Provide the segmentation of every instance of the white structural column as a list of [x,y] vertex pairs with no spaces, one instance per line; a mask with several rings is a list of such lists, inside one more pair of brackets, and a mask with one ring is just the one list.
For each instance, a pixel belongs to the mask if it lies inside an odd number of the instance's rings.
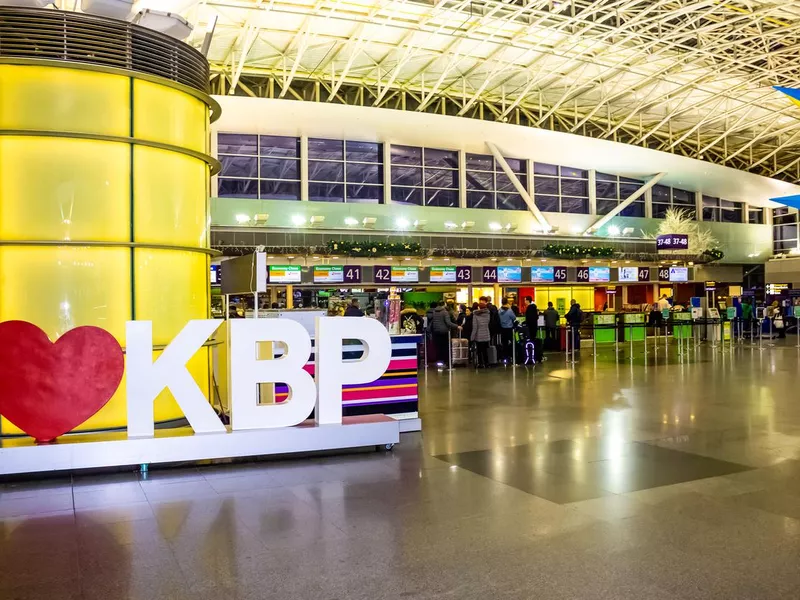
[[506,175],[510,180],[527,205],[529,209],[541,226],[546,231],[550,231],[552,228],[536,205],[533,199],[512,170],[496,145],[486,140],[486,145],[493,155],[495,159],[500,165]]
[[653,177],[642,187],[632,194],[618,205],[613,210],[596,221],[587,229],[585,233],[590,233],[598,230],[628,206],[638,199],[660,181],[667,173],[663,172],[657,174]]
[[383,188],[384,200],[384,204],[388,205],[392,203],[391,196],[391,188],[392,184],[391,173],[391,144],[388,142],[383,142],[383,174],[384,184]]
[[591,168],[588,172],[588,186],[589,208],[589,215],[597,215],[597,206],[596,183],[596,170]]
[[459,205],[460,208],[467,208],[467,187],[466,164],[466,153],[462,148],[458,153],[458,177],[459,181],[458,185]]
[[300,201],[309,201],[309,181],[308,158],[308,136],[304,134],[300,136]]
[[695,198],[695,220],[699,221],[703,221],[703,194],[700,192],[694,192]]

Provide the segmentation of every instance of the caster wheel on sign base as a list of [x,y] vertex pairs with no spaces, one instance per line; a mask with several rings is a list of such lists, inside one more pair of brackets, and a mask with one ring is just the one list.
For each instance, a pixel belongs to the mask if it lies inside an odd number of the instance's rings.
[[388,451],[392,451],[394,446],[394,444],[386,444],[384,447],[385,450]]

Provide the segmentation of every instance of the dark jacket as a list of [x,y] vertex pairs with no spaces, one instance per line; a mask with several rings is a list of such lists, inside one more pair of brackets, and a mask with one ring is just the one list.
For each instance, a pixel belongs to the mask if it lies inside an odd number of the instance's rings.
[[491,313],[489,309],[484,308],[473,311],[471,316],[472,320],[472,325],[470,337],[470,341],[481,342],[488,342],[491,340],[490,325]]
[[449,313],[445,307],[440,306],[433,309],[428,325],[429,330],[435,334],[445,334],[452,329],[456,329],[458,327],[451,319]]
[[464,316],[463,323],[459,323],[462,327],[462,337],[469,340],[471,339],[471,334],[473,326],[473,315],[471,311],[470,314]]
[[581,308],[579,303],[574,303],[570,308],[566,316],[567,323],[574,327],[579,326],[582,320],[582,313]]
[[364,317],[364,312],[358,307],[351,304],[347,306],[347,307],[344,313],[344,317]]
[[545,321],[545,327],[550,328],[556,328],[559,324],[560,316],[557,310],[549,306],[543,313]]
[[531,332],[535,332],[538,328],[539,311],[535,303],[530,303],[527,307],[525,311],[525,320],[527,328]]
[[499,316],[499,312],[496,306],[490,304],[486,307],[490,314],[490,319],[489,326],[491,336],[498,336],[501,332],[501,325]]

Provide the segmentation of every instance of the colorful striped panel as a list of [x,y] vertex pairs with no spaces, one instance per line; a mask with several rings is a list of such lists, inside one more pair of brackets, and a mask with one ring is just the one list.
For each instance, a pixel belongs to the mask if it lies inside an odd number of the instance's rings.
[[[350,406],[358,406],[381,405],[381,412],[390,413],[391,409],[387,405],[403,403],[403,412],[408,411],[408,403],[416,404],[418,400],[418,370],[417,345],[421,340],[421,336],[410,336],[392,336],[392,359],[386,372],[376,381],[343,386],[343,408]],[[343,346],[343,360],[358,360],[364,351],[363,345],[353,345]],[[284,384],[276,384],[275,389],[276,402],[285,401],[288,396],[288,387]],[[315,374],[314,356],[313,352],[304,368],[311,376]],[[274,356],[279,357],[283,353],[279,351]],[[414,405],[413,410],[418,409]]]

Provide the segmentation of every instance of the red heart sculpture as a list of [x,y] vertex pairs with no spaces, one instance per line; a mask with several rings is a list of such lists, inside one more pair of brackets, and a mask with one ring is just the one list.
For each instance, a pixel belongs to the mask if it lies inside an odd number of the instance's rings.
[[69,331],[53,343],[38,326],[23,321],[0,322],[0,414],[38,442],[49,442],[80,425],[100,410],[111,398],[119,386],[124,370],[124,357],[121,347],[114,337],[101,328],[90,326],[78,327]]

